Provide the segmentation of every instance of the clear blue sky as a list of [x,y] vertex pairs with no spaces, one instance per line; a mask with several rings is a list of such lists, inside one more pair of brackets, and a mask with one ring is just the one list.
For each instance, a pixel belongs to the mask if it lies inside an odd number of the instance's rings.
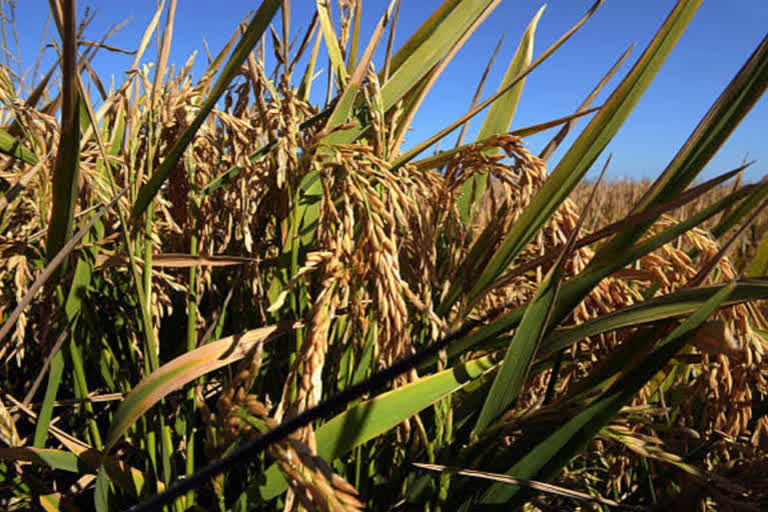
[[[614,154],[609,177],[653,178],[664,169],[718,95],[767,33],[768,0],[705,0],[694,19],[647,92],[589,175],[594,177],[609,151]],[[608,90],[616,86],[649,42],[675,2],[667,0],[608,0],[577,34],[528,78],[512,128],[541,122],[572,113],[614,61],[631,43],[638,43],[629,60],[609,84]],[[506,38],[482,97],[496,90],[525,27],[542,3],[529,0],[505,0],[455,58],[428,97],[408,135],[407,146],[418,143],[467,111],[477,83],[500,35],[506,32]],[[215,54],[246,14],[260,3],[256,0],[180,0],[170,61],[180,67],[194,50],[199,50],[195,78],[199,78],[205,59],[203,37]],[[746,174],[750,182],[768,173],[768,99],[763,96],[703,174],[704,178],[740,165],[745,155],[758,161]],[[132,16],[132,21],[108,43],[134,50],[155,9],[156,0],[96,0],[78,3],[79,13],[89,4],[99,12],[85,37],[98,40],[108,27]],[[594,1],[590,0],[552,0],[547,6],[536,33],[534,56],[546,48],[581,17]],[[17,15],[23,65],[33,65],[47,17],[47,0],[22,0],[18,2]],[[395,41],[395,49],[439,6],[442,0],[403,0]],[[132,57],[102,51],[93,64],[105,83],[128,68]],[[292,1],[292,37],[303,35],[316,2],[310,0]],[[369,33],[388,2],[381,0],[364,1],[363,35]],[[537,153],[555,132],[529,139],[529,148]],[[154,60],[157,51],[153,45],[145,55],[145,62]],[[468,141],[481,124],[482,113],[470,129]],[[583,121],[563,144],[565,148],[584,125]],[[442,146],[452,146],[456,137],[452,134]],[[324,88],[325,78],[320,76],[316,88]],[[562,155],[562,150],[550,160],[553,165]],[[274,22],[280,31],[279,13]],[[326,71],[327,59],[319,64]],[[604,91],[598,104],[608,96]],[[55,50],[47,49],[50,58]]]

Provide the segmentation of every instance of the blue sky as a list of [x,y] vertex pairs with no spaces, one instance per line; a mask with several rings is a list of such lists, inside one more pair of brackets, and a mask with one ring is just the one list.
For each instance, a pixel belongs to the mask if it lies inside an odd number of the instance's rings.
[[[613,153],[609,178],[654,178],[663,170],[725,86],[764,37],[768,28],[768,0],[704,0],[692,23],[638,105],[588,176],[596,176],[609,151]],[[667,0],[608,0],[598,11],[559,51],[530,75],[526,83],[512,128],[527,126],[572,113],[625,48],[637,43],[630,59],[609,84],[608,91],[614,89],[654,35],[675,2]],[[447,68],[417,115],[405,147],[419,142],[468,111],[476,85],[500,36],[507,35],[484,89],[483,99],[496,90],[527,24],[543,3],[529,0],[503,1]],[[220,49],[246,14],[260,3],[255,0],[179,0],[171,58],[171,62],[182,66],[192,52],[198,50],[195,78],[199,78],[205,62],[204,37],[213,54]],[[768,98],[762,98],[701,176],[708,177],[740,165],[745,156],[758,162],[746,172],[749,182],[759,179],[768,172]],[[132,16],[131,22],[108,43],[134,50],[155,9],[156,0],[94,0],[90,2],[77,2],[81,13],[86,4],[99,11],[85,37],[98,40],[107,28]],[[585,14],[593,0],[554,0],[549,3],[538,25],[534,52],[535,57]],[[34,63],[46,22],[48,6],[47,0],[20,0],[16,12],[23,66],[30,67]],[[443,0],[403,0],[395,38],[397,49]],[[119,82],[121,73],[129,67],[132,57],[102,51],[93,64],[107,85],[112,74]],[[316,4],[311,0],[292,1],[291,37],[302,36]],[[369,34],[388,2],[381,0],[364,1],[363,34]],[[528,139],[530,151],[537,153],[555,132],[550,132]],[[482,123],[482,113],[471,126],[467,142]],[[566,148],[584,125],[583,121],[561,146]],[[157,51],[153,45],[145,55],[145,62],[153,61]],[[442,147],[452,146],[456,135],[450,135]],[[321,75],[315,89],[324,89],[325,77]],[[549,161],[552,166],[562,155],[562,149]],[[54,49],[47,49],[46,62],[52,57]],[[597,104],[607,98],[608,90],[598,99]],[[327,71],[327,59],[318,64]],[[279,13],[274,22],[279,29]],[[312,98],[319,103],[325,97]]]

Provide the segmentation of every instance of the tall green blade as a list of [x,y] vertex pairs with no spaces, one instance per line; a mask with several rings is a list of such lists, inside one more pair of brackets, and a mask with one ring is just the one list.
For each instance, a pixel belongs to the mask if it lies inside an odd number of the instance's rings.
[[[741,121],[763,94],[768,86],[768,35],[767,35],[718,98],[671,162],[636,206],[634,211],[641,211],[666,200],[683,190],[691,183],[725,142]],[[638,239],[646,231],[647,225],[645,229],[632,229],[619,234],[599,250],[595,257],[595,263],[608,259],[614,250]]]
[[[379,42],[390,19],[396,0],[391,0],[389,6],[377,25],[359,63],[348,80],[345,88],[327,122],[326,127],[332,127],[346,122],[350,116],[356,98]],[[323,142],[327,144],[342,143],[347,142],[346,131],[337,130],[324,138]],[[324,16],[320,15],[321,21]]]
[[[490,358],[480,358],[425,377],[361,403],[336,416],[318,428],[316,432],[318,455],[329,461],[339,457],[365,442],[380,435],[443,398],[461,389],[468,383],[490,370],[494,365]],[[287,485],[277,467],[273,466],[266,473],[266,482],[259,487],[259,492],[264,499],[270,499],[276,497],[286,489]]]
[[61,30],[62,44],[62,100],[60,141],[53,172],[53,200],[50,224],[48,228],[47,253],[49,261],[62,249],[71,236],[78,192],[80,135],[76,67],[76,15],[74,2],[70,0],[63,3],[63,17]]
[[[650,379],[668,363],[669,359],[683,347],[688,340],[688,336],[706,320],[730,296],[734,286],[733,281],[711,297],[692,315],[684,321],[663,340],[658,348],[628,372],[589,406],[566,422],[563,426],[551,433],[546,439],[530,449],[524,448],[526,455],[510,468],[506,473],[511,476],[526,479],[548,480],[590,440]],[[507,503],[520,492],[520,488],[501,484],[493,484],[482,496],[479,501],[484,504],[497,503]]]
[[[506,90],[501,97],[491,105],[478,133],[477,140],[481,140],[495,134],[507,132],[510,126],[518,105],[526,79],[524,78],[516,82],[513,87]],[[546,6],[546,4],[539,9],[526,29],[498,89],[501,91],[529,66],[533,58],[534,39],[536,28]]]
[[57,393],[63,377],[64,363],[64,357],[62,351],[58,350],[51,361],[48,377],[48,380],[42,406],[39,413],[35,426],[35,431],[33,443],[35,447],[44,447],[47,439],[49,425],[52,418],[53,408]]
[[[507,132],[512,121],[525,83],[525,79],[521,79],[512,87],[508,89],[491,105],[477,136],[476,140],[482,140],[494,135]],[[533,55],[533,46],[535,31],[540,18],[546,6],[542,6],[537,12],[525,31],[516,51],[509,65],[499,88],[501,91],[530,65]],[[465,225],[469,223],[472,215],[473,207],[482,195],[485,189],[487,178],[485,172],[474,175],[462,185],[457,202],[458,210]],[[491,150],[494,154],[499,150]]]
[[393,59],[393,70],[388,81],[383,85],[381,91],[383,102],[384,110],[387,111],[421,80],[459,40],[472,25],[475,20],[496,0],[465,0],[454,7],[431,34],[399,65],[394,65],[397,60],[397,53]]
[[[575,326],[558,329],[542,341],[539,356],[544,358],[551,353],[571,345],[581,339],[602,333],[621,329],[646,325],[689,315],[699,308],[707,300],[723,288],[723,284],[710,286],[681,289],[671,294],[653,298],[620,309]],[[733,292],[723,306],[727,306],[753,300],[759,300],[768,295],[768,281],[748,279],[736,282]]]
[[[467,299],[470,305],[489,289],[493,283],[551,216],[584,175],[627,118],[651,82],[683,32],[700,4],[702,0],[680,0],[636,64],[575,142],[560,162],[548,180],[538,192],[469,291]],[[464,284],[456,280],[439,309],[440,314],[447,314],[463,292]]]
[[[587,271],[562,285],[552,318],[553,324],[558,324],[602,279],[671,241],[732,205],[735,200],[744,195],[744,189],[725,197],[682,222],[634,246],[614,255],[614,259],[598,268]],[[519,307],[481,327],[449,346],[447,350],[448,357],[454,357],[483,341],[490,339],[517,326],[523,316],[523,308]]]
[[208,96],[200,107],[198,114],[167,153],[163,161],[148,181],[139,191],[138,196],[132,208],[131,217],[135,219],[142,215],[156,195],[178,162],[199,129],[231,81],[240,70],[243,63],[254,46],[267,28],[281,2],[280,0],[264,0],[248,26],[242,38],[235,48]]
[[[509,131],[508,134],[513,136],[526,137],[542,132],[561,125],[573,123],[579,118],[599,111],[600,107],[595,107],[562,117],[541,123],[520,128]],[[436,169],[448,163],[456,154],[474,144],[488,143],[495,136],[492,136],[487,139],[476,141],[473,143],[461,145],[426,158],[414,162],[411,164],[419,170],[425,170]],[[395,167],[400,166],[401,160],[397,160],[393,165]]]
[[[334,71],[341,87],[346,87],[348,78],[344,61],[337,36],[333,26],[330,9],[330,4],[329,0],[316,0],[317,11],[327,51]],[[285,44],[289,43],[286,40]]]
[[444,0],[443,2],[417,30],[413,32],[409,38],[391,59],[390,70],[390,74],[398,69],[406,62],[410,60],[415,51],[421,47],[440,25],[462,0]]
[[605,0],[597,0],[580,20],[545,50],[523,71],[494,94],[474,107],[468,112],[455,121],[424,141],[418,144],[394,162],[393,167],[398,167],[410,161],[416,156],[442,139],[489,106],[501,96],[510,88],[515,87],[518,81],[523,79],[547,59],[561,46],[580,29],[602,4]]
[[550,319],[557,300],[564,265],[571,255],[587,209],[594,199],[598,187],[610,162],[610,157],[605,165],[601,174],[594,186],[581,215],[554,265],[542,282],[527,307],[519,325],[509,345],[500,370],[494,379],[488,396],[484,403],[477,421],[470,437],[475,439],[481,435],[491,423],[495,420],[517,400],[531,365],[542,339],[551,328]]
[[[634,43],[625,51],[602,78],[575,112],[578,113],[587,111],[608,82],[623,64],[629,56],[634,47]],[[563,126],[548,144],[544,148],[539,155],[542,160],[547,161],[577,122],[577,119],[573,119]]]
[[22,145],[20,141],[3,129],[0,129],[0,152],[29,164],[34,165],[38,163],[39,159],[33,152]]
[[534,297],[528,305],[517,329],[509,345],[502,365],[495,377],[488,395],[482,407],[480,414],[472,432],[472,437],[478,437],[494,421],[517,400],[540,342],[548,329],[553,305],[556,299],[559,286],[561,259],[550,272],[539,287]]
[[760,277],[768,275],[768,232],[766,232],[760,241],[755,255],[749,266],[747,273],[747,277]]

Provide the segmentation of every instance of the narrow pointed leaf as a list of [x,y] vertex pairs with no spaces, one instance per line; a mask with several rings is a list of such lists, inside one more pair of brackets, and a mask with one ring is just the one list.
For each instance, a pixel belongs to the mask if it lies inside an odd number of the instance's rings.
[[574,34],[579,30],[604,2],[604,0],[597,0],[587,12],[579,21],[543,52],[521,73],[495,93],[455,121],[407,152],[394,163],[393,167],[398,167],[410,161],[418,155],[451,133],[490,105],[529,74],[547,59]]
[[[610,156],[596,182],[579,218],[559,256],[526,308],[520,323],[508,347],[501,368],[494,379],[470,438],[476,439],[506,410],[515,403],[543,337],[551,329],[550,320],[557,299],[564,264],[570,258],[585,217],[584,213],[595,198],[595,194],[600,183],[611,160]],[[553,370],[552,379],[556,377],[557,371]]]
[[[507,90],[491,105],[476,138],[480,140],[496,134],[507,132],[514,116],[525,82],[525,77],[515,83],[513,87]],[[537,12],[525,31],[514,56],[509,65],[499,88],[501,91],[530,65],[533,55],[534,36],[540,18],[547,5],[543,5]]]
[[34,153],[25,147],[13,136],[3,129],[0,129],[0,152],[29,164],[34,165],[38,163],[39,159]]
[[[315,433],[318,450],[318,455],[329,461],[341,456],[367,441],[384,433],[413,415],[460,389],[495,366],[491,358],[480,358],[420,379],[361,403],[336,416],[318,428]],[[273,466],[266,473],[266,482],[261,486],[259,491],[264,499],[270,499],[285,491],[287,485],[277,467]]]
[[[559,118],[510,131],[506,134],[525,138],[550,129],[563,124],[573,122],[579,118],[596,112],[602,107],[596,107],[585,110]],[[416,161],[411,164],[420,170],[428,170],[438,168],[446,164],[457,154],[475,144],[482,144],[492,141],[496,134],[485,139],[476,141],[473,143],[461,145],[451,149],[439,153],[433,156]],[[399,160],[392,165],[395,167],[402,164]]]
[[[88,468],[93,472],[97,472],[102,466],[113,483],[122,490],[134,497],[145,495],[150,483],[141,471],[136,469],[117,458],[107,455],[76,439],[66,435],[52,427],[52,431],[59,441],[71,452],[77,456],[82,465]],[[156,481],[155,485],[158,491],[162,491],[165,486],[161,481]]]
[[[711,229],[711,233],[717,240],[728,232],[737,224],[754,210],[768,195],[768,179],[764,179],[756,186],[754,191],[741,203],[726,213],[716,226]],[[748,165],[747,163],[744,168]]]
[[[572,418],[531,449],[526,451],[526,455],[509,469],[505,474],[524,479],[548,480],[590,440],[606,423],[612,419],[622,406],[629,402],[642,387],[659,371],[668,363],[669,359],[683,347],[688,340],[688,336],[704,322],[728,297],[733,289],[733,282],[725,286],[710,298],[693,314],[672,331],[661,343],[658,349],[651,353],[627,373],[590,405]],[[519,488],[495,483],[482,495],[480,502],[484,504],[505,503],[512,505],[509,501],[520,492]]]
[[[345,123],[350,116],[354,105],[354,101],[357,96],[379,42],[390,19],[396,0],[391,0],[389,6],[377,25],[365,50],[358,65],[346,83],[346,87],[329,118],[326,126],[331,127]],[[347,142],[346,130],[340,131],[336,130],[322,140],[325,144],[343,143]]]
[[253,47],[257,42],[266,29],[280,4],[280,0],[264,0],[248,26],[242,38],[234,50],[208,96],[200,107],[198,114],[167,153],[163,161],[146,184],[141,187],[131,213],[131,218],[136,219],[142,215],[162,186],[178,162],[218,100],[236,75]]
[[[680,0],[636,64],[568,151],[545,184],[538,192],[515,224],[497,252],[468,292],[468,303],[471,303],[485,292],[541,228],[585,174],[621,126],[648,87],[691,19],[702,0]],[[446,314],[461,295],[463,284],[456,281],[438,310],[442,314]]]
[[338,38],[336,34],[330,14],[330,0],[317,0],[317,11],[327,51],[336,76],[339,81],[342,88],[346,86],[348,78],[344,61],[339,44]]
[[105,451],[108,452],[131,425],[155,404],[167,395],[203,375],[239,360],[249,354],[257,344],[270,341],[300,326],[302,324],[291,322],[251,330],[241,335],[231,336],[209,343],[175,358],[147,376],[127,395],[115,414],[105,444]]
[[382,87],[381,93],[385,112],[389,110],[433,68],[465,33],[486,8],[497,0],[473,0],[458,3],[416,49],[405,59],[401,62],[398,57],[399,51],[393,59],[392,71],[388,80]]
[[490,424],[494,421],[517,400],[532,361],[541,340],[548,328],[553,305],[558,293],[560,274],[560,266],[558,263],[549,273],[539,287],[535,295],[527,307],[519,325],[509,345],[502,365],[495,377],[488,395],[482,407],[480,414],[472,432],[473,437],[481,435]]
[[47,466],[53,469],[77,473],[80,472],[77,456],[73,453],[61,450],[30,447],[15,447],[11,448],[0,448],[0,459],[11,462],[30,462],[38,465]]
[[[758,101],[768,86],[768,35],[767,35],[715,102],[671,162],[635,207],[634,211],[640,211],[660,202],[663,202],[683,190],[691,183],[725,142],[744,117]],[[612,251],[640,238],[647,228],[643,229],[632,229],[618,235],[595,255],[596,262],[609,258]]]
[[[725,197],[682,222],[618,254],[614,254],[614,259],[598,268],[587,271],[562,285],[554,312],[552,322],[557,324],[603,279],[672,240],[732,205],[737,198],[744,195],[744,188],[735,193]],[[483,326],[449,346],[447,350],[448,357],[453,357],[460,354],[482,341],[488,340],[517,326],[522,318],[523,308],[519,307]]]
[[[509,345],[501,368],[495,377],[488,396],[484,403],[477,421],[470,437],[475,439],[479,437],[493,421],[494,421],[517,400],[542,339],[551,328],[550,321],[558,296],[564,264],[570,258],[587,210],[594,200],[597,189],[604,176],[610,162],[609,157],[600,176],[594,185],[580,216],[557,260],[540,285],[536,293],[526,308],[520,324]],[[552,379],[556,378],[557,371],[553,370]]]
[[63,4],[60,32],[62,41],[62,87],[61,91],[62,99],[60,139],[53,171],[53,195],[51,217],[46,248],[49,261],[60,251],[71,237],[79,184],[79,150],[80,146],[79,105],[77,89],[76,13],[74,2],[67,2]]
[[[507,132],[512,121],[525,83],[525,78],[516,82],[515,86],[508,89],[490,107],[477,136],[477,140],[485,139],[493,135]],[[521,73],[530,65],[533,55],[533,47],[535,31],[539,20],[546,6],[539,9],[526,29],[515,53],[509,65],[499,88],[501,90]],[[482,195],[485,189],[487,178],[485,172],[474,175],[462,185],[457,201],[457,205],[462,219],[465,224],[469,223],[472,215],[473,207]],[[490,152],[496,153],[497,149]]]
[[462,0],[444,0],[443,2],[418,29],[413,32],[409,38],[391,59],[390,68],[390,73],[396,71],[406,62],[410,60],[414,52],[423,45],[425,41],[429,38],[446,18]]
[[572,499],[602,504],[610,506],[631,509],[643,510],[642,508],[623,505],[615,501],[554,485],[543,482],[512,477],[508,475],[457,468],[453,468],[436,464],[412,463],[415,467],[442,472],[505,483],[508,484],[526,487],[536,491]]
[[64,357],[60,349],[54,356],[51,362],[46,389],[43,401],[35,427],[34,442],[34,446],[43,448],[47,439],[49,425],[53,415],[53,407],[63,377],[64,365]]
[[[605,74],[576,111],[576,113],[583,112],[589,109],[592,103],[629,56],[634,46],[634,44],[628,48],[612,66],[606,74]],[[547,161],[551,156],[573,127],[576,125],[577,119],[575,118],[563,126],[548,144],[544,147],[539,156],[542,160]]]
[[[704,302],[722,289],[724,284],[682,289],[671,294],[653,298],[623,308],[572,327],[558,329],[542,341],[539,357],[543,357],[562,348],[566,348],[581,339],[602,333],[630,327],[636,327],[689,315],[702,306]],[[723,307],[753,300],[760,300],[768,296],[768,281],[748,279],[736,281],[733,293],[723,303]]]
[[759,243],[758,248],[754,257],[750,264],[747,274],[748,277],[762,277],[768,275],[768,231],[763,236]]
[[[177,253],[161,253],[152,255],[152,268],[179,268],[202,267],[215,267],[254,264],[264,261],[259,259],[246,257],[221,255],[205,256]],[[97,265],[110,267],[113,266],[123,266],[129,264],[129,260],[126,256],[120,255],[97,258]],[[142,260],[137,258],[137,262],[142,263]]]
[[94,496],[94,507],[97,512],[109,512],[109,487],[110,483],[105,468],[102,466],[98,468]]

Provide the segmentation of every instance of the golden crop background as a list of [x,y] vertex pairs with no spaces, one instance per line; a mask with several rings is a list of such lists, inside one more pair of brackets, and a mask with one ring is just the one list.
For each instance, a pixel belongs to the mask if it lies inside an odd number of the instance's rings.
[[[593,228],[619,221],[627,216],[631,209],[649,188],[652,183],[647,180],[617,180],[598,184],[596,198],[587,208],[587,217],[584,224]],[[729,256],[739,274],[748,272],[749,263],[754,259],[760,243],[768,231],[768,210],[762,210],[734,243]],[[668,215],[678,221],[685,218],[731,193],[737,184],[716,187],[683,206],[673,210]],[[578,206],[585,206],[593,185],[585,182],[576,187],[571,198]],[[711,229],[726,212],[720,216],[703,223],[703,227]],[[730,234],[734,233],[736,229],[731,229]],[[680,239],[678,247],[684,242]]]

